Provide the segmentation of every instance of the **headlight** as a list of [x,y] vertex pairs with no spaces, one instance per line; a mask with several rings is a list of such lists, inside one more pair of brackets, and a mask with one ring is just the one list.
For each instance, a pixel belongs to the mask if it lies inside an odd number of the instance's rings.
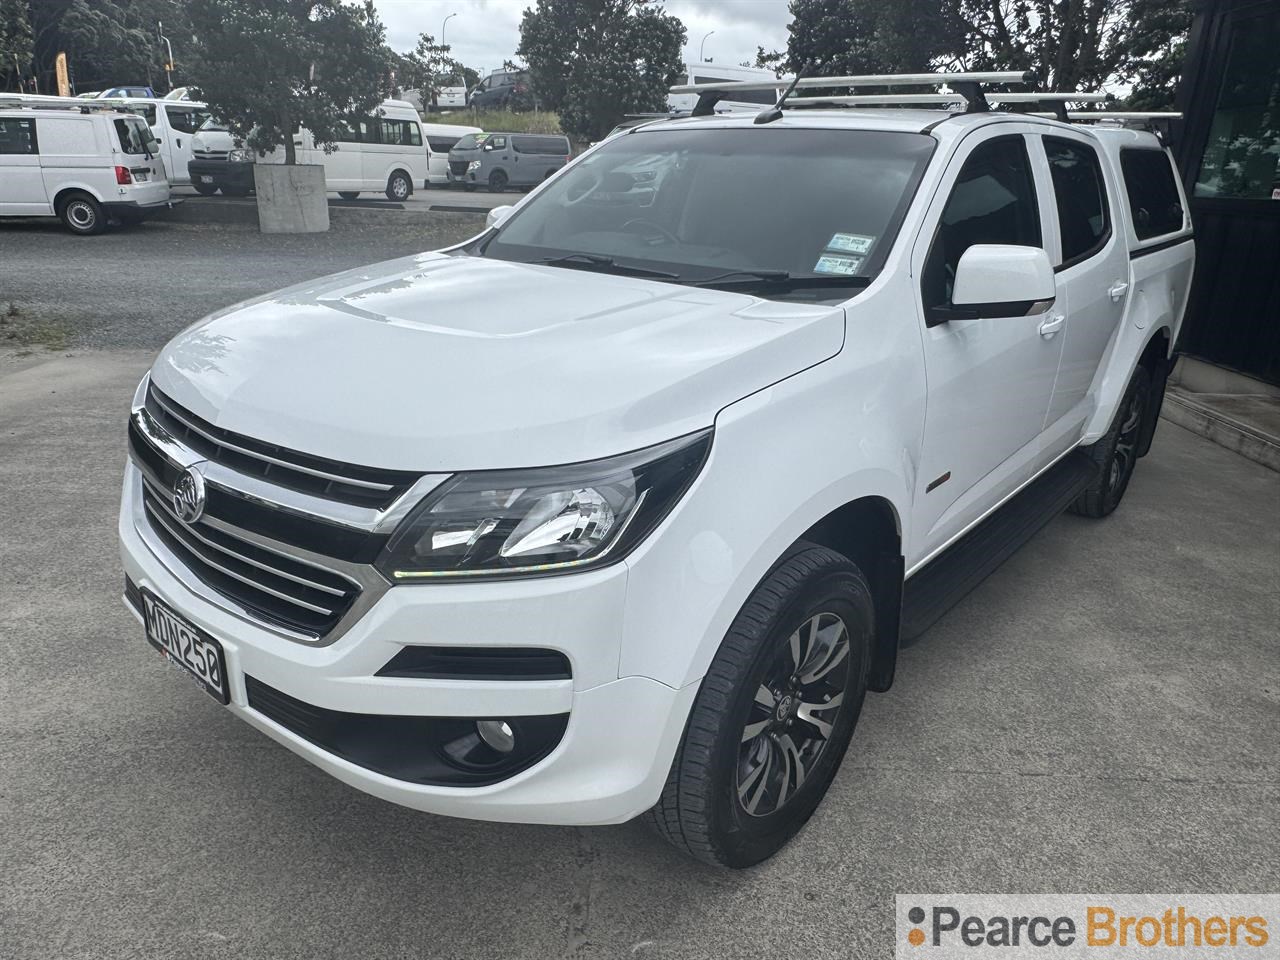
[[477,160],[469,162],[467,170],[474,171],[480,169],[481,165],[481,161]]
[[712,431],[706,431],[605,460],[547,468],[463,473],[451,477],[414,509],[392,536],[377,566],[392,582],[417,582],[464,577],[499,577],[566,572],[619,560],[661,522],[696,477],[710,449]]
[[228,161],[233,163],[242,162],[251,162],[253,158],[251,150],[235,148],[237,149],[231,149],[228,153]]

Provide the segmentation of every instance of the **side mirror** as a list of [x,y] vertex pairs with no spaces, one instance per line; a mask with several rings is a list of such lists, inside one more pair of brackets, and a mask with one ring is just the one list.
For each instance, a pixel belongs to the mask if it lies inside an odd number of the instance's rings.
[[1053,300],[1056,295],[1056,285],[1052,266],[1046,251],[1037,247],[995,244],[978,244],[969,247],[962,255],[956,268],[951,302],[957,307],[982,305],[981,316],[1004,316],[1024,314],[1030,305],[1038,301]]
[[491,151],[495,148],[491,143],[487,143],[482,146],[482,150],[487,151]]
[[514,208],[511,204],[492,208],[486,215],[486,229],[498,226],[507,219]]

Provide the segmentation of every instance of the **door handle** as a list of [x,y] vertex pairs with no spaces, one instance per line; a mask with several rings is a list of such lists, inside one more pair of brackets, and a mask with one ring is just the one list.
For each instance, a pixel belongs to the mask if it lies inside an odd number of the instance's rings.
[[1118,302],[1127,292],[1129,288],[1129,283],[1124,281],[1118,281],[1109,288],[1108,293],[1113,302]]
[[182,143],[181,138],[175,138],[175,144],[177,147],[181,147]]
[[1038,329],[1041,336],[1045,339],[1051,339],[1064,326],[1065,320],[1065,315],[1057,314],[1041,323]]

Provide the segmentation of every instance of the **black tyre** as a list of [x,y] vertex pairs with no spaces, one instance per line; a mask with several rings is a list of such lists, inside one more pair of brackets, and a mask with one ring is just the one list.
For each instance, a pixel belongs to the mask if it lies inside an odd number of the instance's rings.
[[358,198],[360,194],[359,191],[339,191],[338,193],[339,197],[345,200],[354,200]]
[[193,181],[192,186],[199,195],[204,196],[211,196],[217,193],[218,188],[216,184],[209,184]]
[[1143,426],[1149,414],[1152,391],[1149,371],[1142,365],[1135,369],[1108,433],[1087,448],[1089,454],[1099,466],[1099,476],[1069,508],[1072,513],[1101,519],[1115,510],[1125,493],[1137,461],[1137,449]]
[[504,191],[508,184],[508,176],[503,170],[493,170],[488,177],[488,191],[494,193],[499,193]]
[[740,869],[759,862],[779,851],[809,819],[828,789],[850,740],[865,696],[874,625],[874,604],[866,579],[850,560],[821,546],[802,543],[764,579],[735,618],[701,686],[661,797],[646,817],[658,833],[678,848],[704,862]]
[[464,183],[463,186],[465,192],[473,192],[477,189],[477,185],[473,183]]
[[58,204],[58,215],[67,229],[78,235],[92,235],[100,233],[107,227],[106,218],[99,203],[90,195],[82,193],[73,193],[63,198]]
[[236,198],[243,198],[248,196],[252,192],[250,187],[242,186],[231,186],[223,185],[220,189],[224,196]]
[[408,200],[413,191],[412,182],[407,174],[402,171],[395,171],[389,177],[386,189],[386,195],[389,200],[398,201]]

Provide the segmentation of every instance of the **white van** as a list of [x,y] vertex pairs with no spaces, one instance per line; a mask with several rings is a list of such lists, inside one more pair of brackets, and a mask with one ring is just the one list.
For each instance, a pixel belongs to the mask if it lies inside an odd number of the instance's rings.
[[0,96],[0,216],[58,216],[72,233],[87,235],[102,232],[109,218],[134,223],[155,210],[169,205],[170,189],[159,147],[142,117],[68,98]]
[[192,157],[192,139],[196,131],[212,114],[204,103],[192,101],[172,101],[150,98],[146,99],[130,98],[111,101],[114,105],[144,117],[161,149],[161,154],[172,185],[190,184],[188,165]]
[[[729,64],[687,63],[675,86],[690,84],[756,82],[777,80],[776,74],[771,70],[738,66]],[[775,103],[779,94],[776,90],[742,91],[735,99],[723,99],[717,104],[718,112],[727,109],[758,109]],[[697,94],[669,94],[666,101],[670,111],[691,111],[697,103]]]
[[[297,163],[324,165],[327,190],[351,200],[363,192],[384,192],[389,200],[406,200],[418,185],[427,182],[427,154],[420,120],[415,109],[406,101],[386,100],[378,107],[375,115],[357,120],[328,153],[316,144],[310,131],[303,129],[294,137]],[[216,121],[209,120],[197,132],[192,141],[192,159],[188,165],[190,181],[198,192],[208,195],[220,189],[225,195],[244,196],[253,188],[253,163],[283,163],[284,151],[277,149],[265,155],[256,155]]]
[[479,127],[442,124],[422,124],[423,134],[427,149],[428,167],[426,181],[427,185],[445,185],[449,184],[449,152],[464,135],[483,133]]

